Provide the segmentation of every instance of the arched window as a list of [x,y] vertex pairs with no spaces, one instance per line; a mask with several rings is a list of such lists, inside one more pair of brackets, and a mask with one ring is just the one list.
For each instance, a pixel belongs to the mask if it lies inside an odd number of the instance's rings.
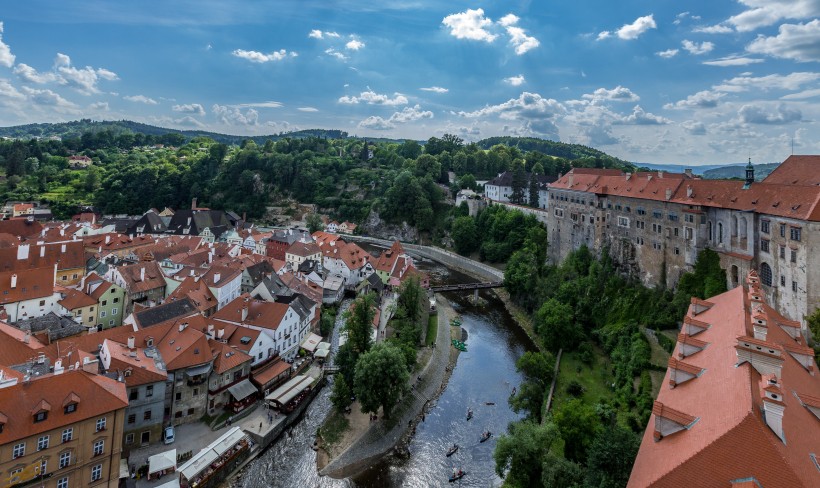
[[713,230],[712,223],[710,220],[708,223],[708,240],[711,241],[713,240]]
[[732,264],[731,269],[731,274],[732,286],[734,287],[738,285],[739,279],[739,270],[738,266]]
[[767,263],[762,263],[760,267],[760,276],[763,284],[767,286],[772,286],[773,276],[771,268]]
[[723,243],[723,227],[722,222],[718,222],[717,226],[718,232],[718,243],[721,244]]

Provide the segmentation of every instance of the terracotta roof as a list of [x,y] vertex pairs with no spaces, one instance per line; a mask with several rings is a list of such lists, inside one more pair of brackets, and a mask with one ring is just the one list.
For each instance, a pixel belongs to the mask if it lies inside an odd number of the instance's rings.
[[[140,385],[153,383],[166,380],[168,374],[165,370],[158,367],[153,357],[147,353],[146,348],[136,347],[131,351],[125,344],[106,339],[103,343],[103,347],[108,349],[110,356],[111,362],[108,370],[122,373],[125,384],[129,387]],[[129,371],[126,375],[125,371]]]
[[168,371],[190,367],[211,362],[213,359],[207,337],[201,332],[206,320],[200,315],[176,320],[168,331],[160,340],[155,342]]
[[[289,306],[283,303],[262,301],[250,298],[250,294],[244,294],[232,301],[213,315],[214,320],[221,320],[255,326],[273,330],[277,329],[288,311]],[[243,321],[243,309],[248,310]]]
[[671,356],[668,362],[668,368],[675,369],[697,376],[703,371],[703,367],[696,366],[683,361],[677,359]]
[[290,254],[295,255],[301,257],[309,257],[317,254],[321,254],[321,251],[318,245],[312,242],[307,243],[299,241],[296,241],[289,246],[286,251],[286,254]]
[[764,183],[770,183],[788,185],[815,186],[820,185],[820,156],[814,155],[791,155],[763,180]]
[[[85,282],[86,290],[91,290],[88,294],[93,298],[98,301],[103,294],[109,290],[113,286],[117,286],[112,283],[99,277],[95,272],[86,277]],[[96,284],[92,291],[91,288]]]
[[[122,277],[125,283],[125,287],[129,294],[142,292],[166,286],[164,275],[156,262],[153,261],[149,262],[142,262],[117,268],[117,270]],[[141,271],[143,268],[145,271],[143,276]]]
[[267,384],[278,376],[288,371],[292,366],[285,361],[279,360],[268,365],[257,372],[252,372],[252,382],[253,382],[261,386]]
[[[57,265],[58,270],[85,268],[85,253],[82,241],[73,241],[64,243],[33,245],[23,244],[14,248],[6,248],[0,249],[0,270],[20,270]],[[27,255],[19,252],[28,247]],[[22,255],[23,259],[18,259],[18,255]]]
[[[49,267],[36,268],[18,272],[12,271],[0,271],[0,305],[17,302],[23,300],[47,297],[53,294],[53,290],[55,274],[55,270],[53,266]],[[11,286],[12,278],[16,278],[16,283],[14,287]]]
[[0,248],[10,248],[18,246],[20,242],[20,238],[11,234],[5,233],[0,233]]
[[[125,385],[105,376],[88,373],[79,369],[56,375],[52,374],[34,378],[27,384],[20,382],[16,385],[0,389],[0,410],[7,420],[3,428],[2,441],[5,444],[41,433],[55,430],[84,420],[102,416],[127,407],[128,403]],[[45,401],[53,407],[44,421],[34,423],[32,409],[36,409]],[[63,404],[72,393],[78,401],[76,411],[64,414]]]
[[103,252],[110,252],[124,249],[137,248],[153,244],[155,241],[153,237],[149,235],[140,235],[132,237],[126,235],[115,233],[107,233],[83,237],[83,242],[86,248],[93,251],[97,251],[101,248]]
[[404,249],[399,241],[394,241],[390,248],[380,254],[376,263],[375,268],[380,271],[387,273],[391,273],[396,261],[400,255],[404,254]]
[[[262,331],[243,326],[238,326],[220,321],[219,324],[223,324],[226,329],[226,336],[228,332],[227,327],[234,327],[233,332],[229,335],[228,344],[237,349],[245,352],[249,352]],[[222,326],[217,324],[217,329]],[[243,338],[247,338],[248,338],[243,343]]]
[[80,308],[92,306],[97,304],[97,300],[83,292],[73,289],[66,289],[64,298],[58,302],[61,306],[70,311]]
[[318,246],[323,249],[332,242],[340,240],[342,238],[338,235],[322,231],[315,231],[312,235]]
[[[691,428],[658,440],[654,439],[655,412],[650,419],[629,482],[630,487],[728,486],[733,480],[755,478],[765,487],[820,486],[820,473],[808,454],[820,451],[820,423],[811,411],[803,407],[797,395],[803,394],[820,398],[820,378],[808,371],[790,355],[783,354],[778,388],[782,389],[784,443],[767,424],[762,412],[763,402],[761,391],[768,386],[763,377],[748,360],[739,365],[735,348],[738,338],[779,348],[796,343],[781,327],[768,327],[766,342],[751,338],[752,326],[748,295],[742,286],[709,299],[713,307],[698,314],[698,319],[715,325],[697,335],[711,345],[692,357],[704,370],[701,375],[674,388],[661,388],[656,401],[674,410],[700,419]],[[770,320],[776,322],[783,318],[766,304],[764,309]],[[663,384],[669,384],[672,370],[668,370]]]
[[222,374],[245,363],[250,363],[253,358],[244,352],[230,346],[230,345],[213,340],[209,340],[208,342],[212,349],[212,353],[214,356],[214,372],[218,374]]
[[5,220],[0,220],[0,233],[10,234],[22,238],[28,238],[39,234],[44,226],[38,221],[30,221],[26,218],[22,218],[18,217]]
[[212,265],[202,277],[202,280],[206,282],[208,286],[217,288],[222,287],[228,284],[242,274],[241,269],[236,269],[224,266],[218,266]]
[[215,308],[219,305],[217,300],[204,280],[188,276],[182,282],[165,300],[170,300],[187,298],[191,300],[200,312],[205,312]]

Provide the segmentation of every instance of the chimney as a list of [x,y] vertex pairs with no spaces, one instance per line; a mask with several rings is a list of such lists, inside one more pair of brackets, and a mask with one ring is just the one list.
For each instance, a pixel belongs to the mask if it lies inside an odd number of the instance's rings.
[[65,234],[65,230],[62,226],[60,229],[60,236],[64,236]]
[[179,325],[179,332],[182,332],[187,328],[188,324],[189,323],[182,323],[180,324]]
[[629,181],[632,175],[630,172],[626,172],[628,173],[625,173],[625,178],[628,182]]
[[12,274],[11,279],[11,283],[10,287],[13,289],[16,288],[17,284],[17,274]]
[[783,441],[784,439],[783,425],[782,425],[785,406],[783,402],[783,395],[776,376],[772,374],[764,388],[763,406],[764,408],[764,419],[769,428]]
[[573,186],[574,182],[574,171],[570,171],[568,175],[568,182],[570,187]]
[[208,324],[207,328],[208,336],[209,334],[212,338],[214,335],[214,325],[212,324]]
[[766,317],[761,314],[755,314],[752,319],[753,319],[753,328],[754,338],[762,341],[766,341],[768,329],[767,325],[767,321]]
[[66,244],[61,244],[61,253],[65,253],[67,248]]
[[217,337],[218,339],[222,339],[224,335],[224,329],[220,328],[217,332]]
[[214,284],[216,284],[220,281],[221,275],[221,273],[215,273],[214,276]]
[[687,188],[686,193],[688,198],[691,198],[693,194],[693,190],[691,186],[692,185],[687,185]]
[[20,244],[17,249],[17,259],[20,260],[25,260],[29,258],[29,254],[30,246],[29,244]]
[[129,336],[127,340],[127,345],[129,349],[134,349],[135,347],[135,337],[133,336]]
[[144,281],[145,279],[145,267],[141,267],[140,270],[140,281]]
[[667,188],[665,192],[666,200],[670,200],[672,196],[672,192],[673,193],[671,188]]
[[29,330],[28,329],[25,333],[23,341],[25,345],[30,343],[31,331]]
[[107,234],[105,239],[105,243],[106,245],[110,244],[111,240],[111,238],[110,234]]
[[[41,245],[40,248],[40,258],[46,257],[45,256],[45,245]],[[63,253],[64,251],[65,246],[63,243]]]
[[659,170],[658,173],[658,178],[663,178],[664,174],[663,170]]
[[63,368],[61,359],[58,359],[55,361],[53,373],[55,375],[61,374],[64,372],[64,368]]
[[693,178],[693,169],[691,168],[685,168],[684,171],[684,173],[687,177],[692,178]]
[[191,208],[192,210],[196,208],[197,208],[197,199],[195,196],[192,200],[192,204]]
[[249,308],[247,304],[245,304],[242,309],[241,312],[241,321],[243,322],[247,319],[248,313]]

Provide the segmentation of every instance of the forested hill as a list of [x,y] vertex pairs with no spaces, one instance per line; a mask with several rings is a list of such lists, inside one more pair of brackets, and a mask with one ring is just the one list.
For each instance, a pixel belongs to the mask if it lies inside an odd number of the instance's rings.
[[601,167],[618,167],[627,168],[634,167],[633,163],[623,160],[587,146],[576,144],[571,144],[529,137],[519,137],[501,136],[487,138],[477,142],[478,146],[484,149],[500,144],[515,147],[522,151],[536,151],[548,155],[573,160],[585,159],[592,160],[597,160],[601,162]]
[[231,145],[239,145],[244,140],[251,139],[258,144],[263,144],[268,140],[276,141],[285,137],[298,138],[316,137],[331,139],[340,139],[349,136],[346,132],[339,130],[311,129],[292,132],[257,136],[248,136],[230,135],[198,130],[181,130],[159,127],[127,120],[117,121],[94,121],[86,119],[76,121],[57,123],[47,123],[31,124],[8,127],[0,127],[0,137],[7,137],[21,139],[58,137],[63,138],[79,138],[85,133],[92,133],[108,131],[114,136],[127,132],[155,136],[169,134],[180,134],[189,140],[196,137],[207,137],[219,143]]

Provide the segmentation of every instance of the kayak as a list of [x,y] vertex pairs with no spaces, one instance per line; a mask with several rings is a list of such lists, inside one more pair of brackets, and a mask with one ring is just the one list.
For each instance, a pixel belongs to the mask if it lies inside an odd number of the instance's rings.
[[460,471],[455,475],[451,475],[449,478],[449,482],[454,482],[462,478],[467,473],[464,471]]
[[446,454],[446,457],[449,457],[454,454],[458,450],[459,446],[456,444],[449,449],[448,450]]
[[483,434],[480,440],[481,444],[482,443],[486,441],[489,440],[492,435],[492,433],[488,432],[485,434]]
[[467,421],[469,421],[473,416],[473,412],[470,410],[468,410],[466,417]]

